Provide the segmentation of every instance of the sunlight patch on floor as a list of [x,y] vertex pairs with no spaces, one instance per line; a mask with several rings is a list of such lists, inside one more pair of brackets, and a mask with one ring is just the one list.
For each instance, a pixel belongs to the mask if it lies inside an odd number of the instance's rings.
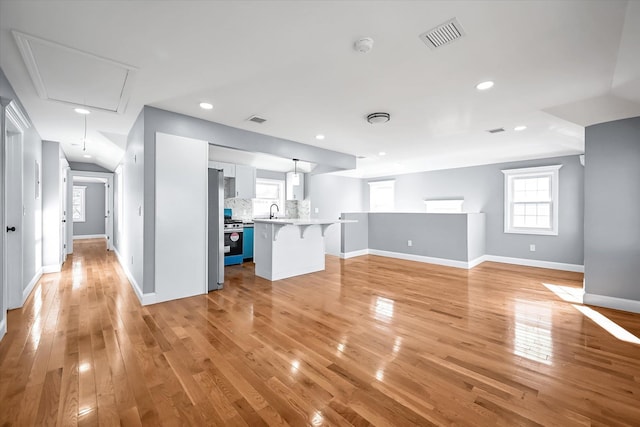
[[584,291],[580,288],[543,283],[544,286],[551,291],[560,298],[565,301],[573,303],[583,303],[583,297]]
[[573,304],[573,306],[613,336],[620,340],[635,344],[640,344],[640,339],[605,316],[589,307],[580,305]]

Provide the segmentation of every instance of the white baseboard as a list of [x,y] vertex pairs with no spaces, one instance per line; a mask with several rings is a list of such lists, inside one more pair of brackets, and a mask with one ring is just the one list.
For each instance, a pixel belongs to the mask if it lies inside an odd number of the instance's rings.
[[462,261],[431,257],[402,253],[370,249],[355,251],[340,254],[341,258],[346,259],[369,254],[407,260],[466,269],[471,269],[486,261],[535,267],[576,272],[584,272],[584,265],[579,265],[527,259],[507,257],[491,255],[484,255],[469,261]]
[[43,268],[40,268],[29,283],[27,287],[23,291],[21,306],[24,306],[24,304],[30,294],[38,281],[41,277],[43,273]]
[[366,255],[370,254],[369,249],[365,249],[361,250],[344,253],[340,252],[340,258],[347,259],[360,256]]
[[73,236],[73,240],[91,239],[95,239],[100,238],[106,239],[106,235],[104,234],[95,234],[91,235],[75,235]]
[[7,330],[6,319],[7,315],[6,311],[3,313],[2,313],[4,317],[0,322],[0,342],[2,339],[6,334]]
[[452,260],[448,259],[437,258],[410,254],[394,252],[369,249],[369,254],[400,259],[420,262],[440,265],[459,268],[468,269],[469,267],[469,263],[465,261]]
[[128,268],[121,255],[114,246],[113,250],[124,272],[127,277],[130,284],[139,300],[142,305],[148,305],[153,304],[157,302],[156,293],[150,293],[144,294],[140,288],[137,282]]
[[635,313],[640,313],[640,301],[620,298],[602,295],[585,293],[583,297],[583,304],[590,305],[615,309]]
[[483,255],[479,257],[472,260],[468,262],[468,269],[472,269],[473,268],[485,261],[487,261],[487,255]]
[[55,264],[51,265],[47,265],[42,267],[42,272],[43,274],[56,273],[61,271],[62,267],[62,265],[60,264]]
[[512,264],[535,267],[576,272],[584,273],[584,265],[579,265],[571,264],[537,260],[517,258],[489,255],[485,255],[483,261],[488,261],[501,263]]

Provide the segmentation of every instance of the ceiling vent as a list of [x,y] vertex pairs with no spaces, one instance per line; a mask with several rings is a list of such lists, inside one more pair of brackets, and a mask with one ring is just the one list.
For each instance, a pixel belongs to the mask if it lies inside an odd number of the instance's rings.
[[457,19],[454,18],[430,30],[420,34],[419,38],[428,46],[432,49],[435,49],[451,43],[459,39],[465,35],[465,33]]
[[246,120],[256,123],[261,124],[267,121],[263,118],[256,115],[254,115],[250,117]]
[[40,98],[55,101],[112,112],[124,113],[129,97],[136,68],[53,42],[15,31],[12,32],[29,74]]
[[506,130],[503,128],[497,128],[493,129],[487,130],[487,132],[492,133],[492,134],[504,132]]

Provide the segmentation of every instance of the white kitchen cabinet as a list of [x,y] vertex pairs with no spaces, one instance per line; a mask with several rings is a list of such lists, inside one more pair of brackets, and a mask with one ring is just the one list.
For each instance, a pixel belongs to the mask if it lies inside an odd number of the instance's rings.
[[254,167],[243,165],[235,165],[235,198],[252,199],[256,197],[256,170]]
[[286,200],[304,200],[305,197],[304,192],[304,186],[305,174],[298,172],[299,180],[299,184],[294,186],[294,172],[288,172],[286,175]]
[[209,168],[223,170],[223,174],[225,178],[236,178],[236,165],[222,162],[213,161],[209,161]]

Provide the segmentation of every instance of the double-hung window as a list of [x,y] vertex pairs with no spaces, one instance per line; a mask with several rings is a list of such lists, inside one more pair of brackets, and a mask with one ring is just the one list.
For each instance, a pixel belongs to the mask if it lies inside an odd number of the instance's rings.
[[86,186],[73,186],[72,201],[72,216],[73,222],[85,222],[85,200]]
[[284,216],[285,190],[284,185],[284,181],[258,178],[256,181],[256,197],[253,201],[253,216],[258,217],[269,216],[271,205],[275,203],[278,207],[280,216]]
[[386,180],[382,181],[369,182],[369,188],[370,210],[372,212],[390,212],[394,211],[394,194],[395,180]]
[[504,229],[505,233],[558,235],[558,204],[559,170],[562,165],[553,165],[551,166],[504,170],[502,171],[505,175],[505,184],[504,188],[505,194]]

